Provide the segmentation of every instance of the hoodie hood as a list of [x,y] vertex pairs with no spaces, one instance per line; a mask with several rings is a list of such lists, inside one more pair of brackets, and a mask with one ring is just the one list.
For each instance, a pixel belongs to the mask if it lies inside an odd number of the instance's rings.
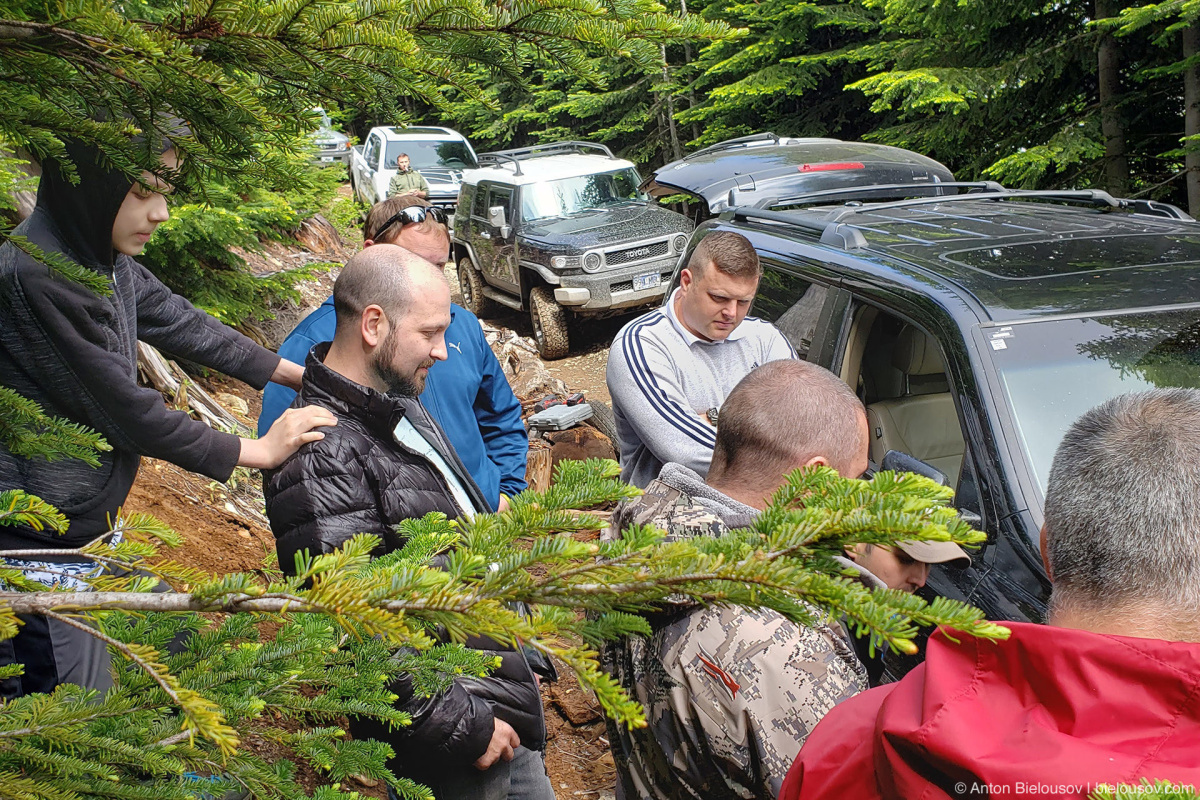
[[[49,217],[61,240],[75,259],[85,266],[111,271],[115,257],[112,241],[112,231],[117,214],[134,181],[130,177],[110,163],[96,146],[69,138],[65,143],[66,153],[78,176],[78,183],[73,183],[64,175],[62,162],[53,156],[43,159],[35,210]],[[162,154],[174,146],[172,139],[156,131],[152,135],[138,134],[132,141],[143,148],[156,144],[157,153]],[[172,136],[187,135],[188,129],[181,119],[164,120],[163,127]]]
[[699,474],[687,467],[673,462],[668,462],[663,467],[658,477],[660,481],[692,498],[697,503],[716,515],[730,528],[741,528],[749,526],[759,514],[759,510],[725,495],[706,484]]
[[35,211],[49,216],[61,239],[73,257],[86,266],[111,269],[113,262],[112,232],[115,219],[133,181],[120,170],[105,164],[105,159],[96,147],[70,139],[66,144],[67,155],[78,173],[79,183],[73,184],[63,173],[63,165],[58,158],[47,158],[43,160]]
[[940,629],[930,640],[926,660],[899,682],[868,691],[831,710],[805,744],[780,793],[781,800],[801,798],[921,798],[935,800],[1002,793],[1085,798],[1099,783],[1136,784],[1143,778],[1200,786],[1200,644],[1106,635],[1042,625],[1006,623],[1013,633],[1007,641],[992,642],[958,634],[956,643]]

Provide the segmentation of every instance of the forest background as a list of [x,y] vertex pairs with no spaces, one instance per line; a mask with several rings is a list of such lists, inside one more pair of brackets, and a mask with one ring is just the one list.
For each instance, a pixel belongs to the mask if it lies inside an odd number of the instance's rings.
[[[1167,200],[1200,214],[1200,30],[1196,24],[1200,3],[1177,1],[1146,5],[1112,0],[959,0],[669,0],[670,11],[729,26],[737,36],[665,45],[654,66],[638,65],[614,55],[596,54],[596,68],[606,82],[593,85],[546,64],[532,64],[525,86],[502,82],[490,85],[481,99],[455,96],[448,110],[407,99],[403,105],[414,120],[456,126],[480,149],[523,145],[563,138],[599,140],[648,169],[678,159],[691,150],[736,136],[759,132],[879,142],[911,149],[946,163],[960,180],[996,180],[1016,188],[1100,188],[1117,195]],[[358,117],[353,128],[361,134],[370,119]]]

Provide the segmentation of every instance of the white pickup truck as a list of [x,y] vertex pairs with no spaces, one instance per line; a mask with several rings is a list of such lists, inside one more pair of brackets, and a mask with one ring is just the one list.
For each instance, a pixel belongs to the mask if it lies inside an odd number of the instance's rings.
[[454,130],[441,127],[400,127],[382,126],[371,129],[363,144],[352,147],[349,168],[352,190],[358,199],[369,205],[386,198],[390,181],[396,173],[396,162],[401,153],[409,156],[411,168],[421,173],[430,186],[428,201],[452,213],[457,203],[463,170],[476,168],[478,163],[476,155],[467,139]]

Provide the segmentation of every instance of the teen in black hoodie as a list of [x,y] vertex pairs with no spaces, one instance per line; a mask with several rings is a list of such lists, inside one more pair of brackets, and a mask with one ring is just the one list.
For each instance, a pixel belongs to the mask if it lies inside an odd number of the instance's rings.
[[[313,428],[336,423],[331,412],[314,407],[297,410],[256,441],[212,429],[181,412],[168,409],[157,391],[137,386],[137,340],[228,374],[261,389],[271,379],[298,388],[303,370],[224,325],[176,295],[135,259],[157,226],[168,217],[163,184],[147,171],[139,183],[103,164],[99,153],[90,146],[69,142],[67,150],[79,176],[78,185],[70,183],[55,160],[45,160],[34,213],[13,231],[47,253],[59,254],[109,280],[113,293],[105,298],[49,269],[10,242],[0,247],[0,384],[39,404],[45,412],[90,427],[103,435],[113,450],[101,454],[98,469],[73,459],[49,460],[13,454],[0,442],[0,489],[22,489],[56,506],[70,521],[65,535],[26,526],[0,527],[0,552],[34,548],[76,548],[104,534],[129,493],[142,455],[160,458],[224,482],[236,467],[273,468],[304,443],[324,436]],[[47,690],[64,681],[102,689],[110,685],[106,652],[92,637],[43,618],[28,618],[17,638],[0,643],[0,663],[25,663],[25,676],[0,683],[0,697]],[[60,573],[78,573],[92,566],[54,558],[46,582],[62,580]],[[169,170],[175,166],[175,151],[165,142],[164,163]]]

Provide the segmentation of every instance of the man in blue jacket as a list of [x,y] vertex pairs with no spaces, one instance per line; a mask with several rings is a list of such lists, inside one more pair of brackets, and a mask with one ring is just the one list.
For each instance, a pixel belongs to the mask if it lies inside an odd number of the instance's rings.
[[[507,498],[524,490],[529,440],[521,419],[521,407],[487,341],[477,318],[464,308],[451,303],[451,323],[445,334],[448,358],[431,366],[420,401],[443,429],[463,463],[495,510],[504,510]],[[380,243],[396,244],[435,264],[444,264],[449,254],[449,235],[437,209],[411,194],[390,197],[372,206],[364,226],[365,246]],[[279,356],[301,363],[315,344],[332,340],[336,326],[332,296],[296,326],[279,348]],[[288,408],[297,393],[291,389],[271,383],[264,393],[258,428],[261,435]]]

